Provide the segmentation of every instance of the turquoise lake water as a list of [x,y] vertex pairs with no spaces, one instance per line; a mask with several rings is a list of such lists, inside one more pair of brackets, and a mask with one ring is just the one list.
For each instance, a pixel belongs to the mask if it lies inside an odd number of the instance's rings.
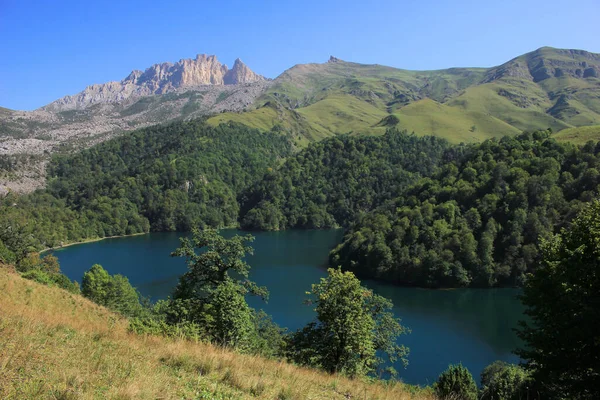
[[[413,333],[401,337],[398,341],[410,347],[409,365],[405,370],[398,366],[399,376],[407,383],[424,385],[432,383],[448,365],[462,362],[473,374],[477,381],[482,368],[496,360],[518,362],[518,358],[511,353],[520,343],[513,330],[522,316],[523,308],[516,296],[520,291],[513,289],[475,289],[433,290],[397,287],[376,282],[366,281],[362,283],[393,301],[395,313]],[[342,238],[342,230],[324,231],[290,231],[253,233],[255,254],[247,259],[252,268],[250,278],[270,290],[270,298],[267,304],[255,298],[248,299],[252,307],[264,309],[280,325],[292,330],[297,330],[315,317],[312,308],[302,303],[310,286],[326,275],[328,253]],[[170,257],[170,253],[178,246],[180,233],[153,233],[146,235],[106,240],[64,248],[54,253],[59,259],[63,271],[69,278],[80,281],[83,273],[97,262],[112,274],[119,273],[125,275],[142,294],[155,300],[169,296],[179,276],[187,270],[184,260]],[[226,229],[222,234],[230,236],[240,232]]]

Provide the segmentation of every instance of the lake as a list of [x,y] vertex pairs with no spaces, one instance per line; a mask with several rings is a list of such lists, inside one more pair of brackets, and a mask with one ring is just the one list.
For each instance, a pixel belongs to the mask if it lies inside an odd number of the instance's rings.
[[[397,287],[365,280],[364,285],[393,301],[395,313],[413,333],[400,337],[400,342],[410,347],[409,365],[405,370],[398,366],[399,376],[407,383],[424,385],[431,384],[448,365],[462,362],[473,374],[477,382],[482,368],[496,360],[518,363],[518,358],[510,352],[520,344],[513,330],[522,315],[523,308],[516,296],[520,292],[515,289],[475,289],[433,290]],[[248,298],[252,307],[264,309],[281,326],[296,330],[314,318],[312,308],[302,304],[311,285],[326,275],[328,253],[342,238],[342,230],[316,231],[289,231],[252,233],[257,238],[253,244],[256,253],[247,260],[252,267],[250,278],[270,290],[270,298],[267,304],[256,298]],[[111,274],[124,274],[142,294],[155,300],[168,297],[177,282],[178,277],[186,271],[185,260],[169,257],[170,253],[178,246],[180,233],[153,233],[146,235],[112,239],[68,247],[54,252],[59,259],[63,272],[70,278],[80,282],[83,273],[96,263],[100,264]],[[226,229],[222,235],[229,237],[240,232]]]

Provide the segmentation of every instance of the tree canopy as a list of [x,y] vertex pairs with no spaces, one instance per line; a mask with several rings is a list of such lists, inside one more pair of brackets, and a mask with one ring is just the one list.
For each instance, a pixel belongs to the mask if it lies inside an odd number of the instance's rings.
[[529,275],[523,291],[522,299],[530,320],[522,322],[519,334],[526,346],[517,353],[527,361],[526,365],[540,389],[550,399],[600,399],[600,201],[595,201],[583,210],[570,227],[544,241],[542,247],[542,256],[534,274]]
[[[292,335],[289,340],[289,356],[297,363],[321,368],[331,373],[341,373],[353,376],[362,376],[379,371],[386,362],[392,363],[400,359],[407,365],[408,348],[397,344],[397,337],[409,331],[390,312],[392,305],[390,301],[361,286],[360,281],[350,272],[343,272],[338,269],[328,269],[328,278],[322,278],[320,283],[312,285],[311,303],[316,305],[316,320]],[[388,369],[392,373],[396,372]]]

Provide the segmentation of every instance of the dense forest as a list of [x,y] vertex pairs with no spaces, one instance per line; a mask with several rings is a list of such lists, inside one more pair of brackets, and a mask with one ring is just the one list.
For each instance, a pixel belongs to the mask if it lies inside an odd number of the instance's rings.
[[[539,257],[539,242],[568,224],[576,213],[597,195],[600,174],[598,170],[600,147],[590,142],[582,147],[554,142],[547,130],[468,145],[451,145],[442,139],[418,136],[392,129],[382,136],[341,136],[314,143],[294,155],[290,139],[276,131],[264,133],[238,125],[207,126],[203,121],[191,121],[143,129],[70,156],[56,156],[48,167],[49,176],[46,189],[26,196],[8,196],[1,201],[0,250],[9,251],[1,232],[17,231],[28,240],[28,249],[37,249],[90,238],[154,231],[188,231],[194,228],[239,226],[246,229],[275,230],[292,228],[311,229],[346,227],[344,241],[331,253],[330,265],[355,272],[358,276],[407,285],[434,287],[483,287],[520,285]],[[16,252],[25,255],[26,248]]]
[[291,157],[278,169],[266,174],[264,178],[245,192],[241,198],[241,226],[248,229],[274,230],[292,228],[318,229],[347,226],[362,213],[372,210],[386,201],[395,198],[410,184],[422,176],[429,176],[446,157],[462,148],[458,147],[449,150],[449,144],[444,140],[430,136],[420,137],[395,130],[391,130],[381,137],[365,136],[342,136],[311,144],[308,148]]
[[341,245],[332,252],[331,262],[353,271],[362,276],[404,284],[435,287],[521,285],[527,272],[531,272],[539,256],[539,243],[566,225],[583,206],[595,198],[600,180],[598,169],[600,146],[589,143],[581,148],[566,144],[560,144],[549,138],[549,132],[536,132],[468,146],[461,156],[447,162],[432,176],[422,178],[394,200],[363,217],[349,229]]
[[550,138],[550,131],[541,131],[469,145],[451,146],[439,139],[410,135],[404,132],[388,131],[383,137],[337,137],[314,145],[287,160],[281,168],[268,174],[242,196],[241,225],[251,229],[319,228],[346,226],[348,230],[342,244],[331,253],[331,266],[340,265],[364,278],[374,278],[400,284],[433,287],[475,286],[480,287],[521,285],[539,256],[539,242],[565,226],[582,207],[596,196],[600,177],[598,170],[600,148],[591,142],[582,147],[558,143]]
[[264,133],[233,124],[211,127],[199,120],[146,128],[69,156],[55,156],[48,166],[47,189],[23,196],[9,195],[0,202],[0,229],[18,229],[30,238],[30,247],[38,249],[89,238],[131,234],[151,231],[188,231],[193,227],[223,227],[236,225],[239,210],[237,195],[292,152],[292,147],[288,138],[275,132]]

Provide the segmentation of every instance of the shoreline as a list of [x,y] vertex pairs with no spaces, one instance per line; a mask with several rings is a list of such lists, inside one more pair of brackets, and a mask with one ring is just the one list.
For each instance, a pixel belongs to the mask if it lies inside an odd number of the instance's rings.
[[58,246],[50,247],[39,251],[40,256],[43,253],[55,250],[60,250],[69,247],[73,246],[101,241],[107,239],[123,238],[128,237],[139,236],[148,234],[151,232],[143,232],[139,233],[124,235],[109,236],[100,238],[86,239],[82,241],[78,242],[74,242]]

